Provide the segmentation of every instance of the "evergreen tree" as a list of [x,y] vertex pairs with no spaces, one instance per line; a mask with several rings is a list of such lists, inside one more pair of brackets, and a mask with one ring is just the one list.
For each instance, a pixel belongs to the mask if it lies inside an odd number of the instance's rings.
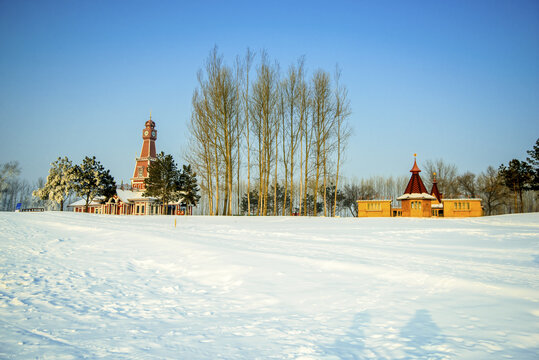
[[85,212],[88,212],[88,206],[97,196],[104,196],[106,201],[116,193],[116,185],[113,178],[110,174],[109,170],[105,170],[103,166],[95,157],[85,157],[81,165],[76,165],[74,171],[73,188],[76,194],[85,200]]
[[155,161],[151,162],[148,168],[148,176],[145,180],[146,189],[143,196],[148,197],[154,197],[160,200],[163,205],[167,205],[170,201],[174,201],[178,199],[181,191],[181,174],[174,161],[172,155],[166,155],[162,151],[157,157]]
[[539,140],[538,138],[532,150],[527,151],[527,152],[530,157],[527,158],[528,161],[533,168],[534,173],[533,176],[530,186],[532,190],[539,190]]
[[191,205],[196,206],[201,196],[197,194],[200,189],[197,184],[196,173],[192,172],[191,165],[183,165],[183,169],[180,178],[180,184],[181,192],[183,200],[186,205]]
[[[509,163],[507,167],[502,164],[499,169],[500,174],[504,182],[505,186],[513,192],[514,196],[515,211],[523,212],[523,202],[522,195],[524,190],[529,190],[533,177],[533,170],[531,166],[524,161],[520,161],[516,159],[512,159]],[[520,211],[519,209],[517,203],[517,195],[520,200]]]
[[64,203],[65,199],[74,191],[74,182],[76,174],[75,168],[70,160],[66,157],[63,158],[59,157],[56,161],[51,164],[47,181],[43,186],[32,193],[34,197],[36,197],[42,200],[49,200],[59,204],[60,206],[60,211],[63,211]]
[[[245,193],[242,198],[241,205],[241,210],[243,214],[254,215],[258,214],[257,213],[258,205],[258,190],[254,189],[256,190],[252,190],[248,193]],[[249,206],[250,208],[248,212],[248,210]]]

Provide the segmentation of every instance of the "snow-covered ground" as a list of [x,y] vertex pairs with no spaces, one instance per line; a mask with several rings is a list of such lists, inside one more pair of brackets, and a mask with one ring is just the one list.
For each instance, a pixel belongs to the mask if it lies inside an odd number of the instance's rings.
[[498,359],[539,359],[539,214],[533,214],[465,219],[386,219],[259,217],[177,217],[178,225],[175,229],[173,216],[140,217],[47,212],[43,213],[0,213],[0,358],[34,359],[108,358],[115,359]]

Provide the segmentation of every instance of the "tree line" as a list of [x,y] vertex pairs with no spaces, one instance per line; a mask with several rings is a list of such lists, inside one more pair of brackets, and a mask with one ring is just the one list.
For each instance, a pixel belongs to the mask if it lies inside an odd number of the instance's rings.
[[321,68],[308,75],[303,57],[285,71],[263,51],[257,57],[249,48],[243,57],[236,57],[233,67],[226,64],[215,47],[210,53],[202,69],[198,72],[198,85],[192,96],[192,112],[189,125],[189,144],[186,158],[200,176],[203,198],[204,212],[213,215],[229,215],[242,213],[249,215],[290,215],[294,213],[306,215],[335,215],[341,163],[343,154],[351,131],[348,120],[351,111],[346,87],[341,83],[341,70],[337,67],[332,75]]

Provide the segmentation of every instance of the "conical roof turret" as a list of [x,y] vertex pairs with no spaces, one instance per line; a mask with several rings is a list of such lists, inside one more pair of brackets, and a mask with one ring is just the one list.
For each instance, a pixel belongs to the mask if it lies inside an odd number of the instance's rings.
[[439,191],[438,187],[437,186],[436,173],[433,173],[433,181],[432,188],[430,194],[436,197],[439,203],[440,202],[441,204],[442,195]]
[[415,199],[426,199],[433,200],[436,198],[429,194],[419,174],[421,171],[418,166],[416,160],[416,154],[414,154],[414,164],[411,170],[412,174],[408,184],[404,192],[405,193],[396,199],[398,200],[402,200],[414,198]]
[[412,172],[412,175],[404,193],[405,194],[424,194],[422,193],[428,194],[427,190],[419,174],[421,171],[418,166],[416,160],[416,154],[414,154],[414,164],[410,172]]

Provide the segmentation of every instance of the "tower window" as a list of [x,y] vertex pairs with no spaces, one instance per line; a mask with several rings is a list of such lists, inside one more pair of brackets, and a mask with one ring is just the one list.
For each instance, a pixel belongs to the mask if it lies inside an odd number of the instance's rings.
[[138,177],[143,177],[143,171],[144,167],[139,167],[138,170]]

